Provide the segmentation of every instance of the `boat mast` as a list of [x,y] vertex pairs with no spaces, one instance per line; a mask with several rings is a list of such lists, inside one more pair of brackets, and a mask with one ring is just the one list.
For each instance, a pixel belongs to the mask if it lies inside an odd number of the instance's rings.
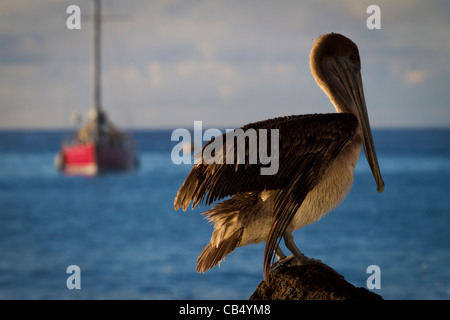
[[101,40],[101,0],[93,0],[93,63],[93,91],[94,99],[93,104],[94,108],[99,114],[101,110],[101,60],[100,62],[101,54],[100,42]]
[[102,124],[103,120],[103,114],[101,110],[101,42],[101,0],[93,0],[92,10],[93,28],[93,84],[93,105],[94,121],[95,125],[93,135],[94,133],[94,141],[99,142],[100,140],[100,128]]

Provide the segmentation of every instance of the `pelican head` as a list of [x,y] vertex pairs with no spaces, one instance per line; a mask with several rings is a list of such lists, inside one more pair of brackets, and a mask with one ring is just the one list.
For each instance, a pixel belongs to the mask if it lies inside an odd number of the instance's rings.
[[310,57],[310,62],[312,73],[318,84],[329,97],[336,109],[337,113],[350,113],[356,116],[360,124],[359,128],[362,137],[365,154],[377,184],[378,193],[384,191],[384,183],[379,168],[370,126],[364,95],[361,73],[361,63],[358,49],[354,42],[342,35],[333,33],[320,36],[315,43],[312,49]]

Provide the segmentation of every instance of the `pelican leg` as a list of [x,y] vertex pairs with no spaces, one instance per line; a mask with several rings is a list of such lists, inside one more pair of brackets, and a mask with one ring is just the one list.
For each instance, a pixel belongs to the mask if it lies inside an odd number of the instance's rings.
[[278,245],[277,246],[275,250],[275,254],[278,260],[278,261],[272,264],[270,268],[272,270],[281,265],[294,259],[294,255],[291,255],[287,257],[286,256]]
[[293,236],[291,232],[285,232],[284,236],[284,240],[287,248],[293,253],[293,257],[295,257],[296,263],[290,263],[290,266],[295,265],[299,265],[301,266],[311,264],[322,264],[321,260],[311,259],[307,257],[303,254],[301,252],[295,244],[294,241]]

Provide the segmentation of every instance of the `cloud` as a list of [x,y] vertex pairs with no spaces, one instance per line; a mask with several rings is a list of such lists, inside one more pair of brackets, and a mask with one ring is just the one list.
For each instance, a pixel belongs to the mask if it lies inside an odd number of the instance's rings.
[[414,85],[419,84],[426,80],[427,79],[429,74],[427,70],[422,70],[413,70],[409,71],[404,74],[404,78],[406,82],[406,83]]
[[153,88],[160,88],[163,83],[162,69],[160,64],[156,62],[150,62],[148,65],[148,72],[150,83],[150,87]]
[[[183,0],[131,1],[110,0],[102,2],[105,16],[124,13],[125,18],[105,20],[103,27],[103,100],[114,121],[121,126],[135,125],[151,127],[190,124],[201,117],[214,125],[239,124],[285,114],[328,112],[332,110],[331,104],[316,85],[309,70],[309,52],[316,37],[322,33],[334,31],[346,34],[358,44],[363,62],[362,71],[368,104],[380,106],[369,111],[374,126],[392,121],[386,117],[388,101],[396,101],[396,113],[408,115],[397,118],[408,123],[420,123],[423,119],[408,111],[424,92],[434,87],[433,100],[442,107],[448,100],[441,83],[449,83],[450,23],[446,14],[450,6],[446,1],[434,0],[428,2],[399,0],[395,1],[380,0],[382,30],[371,31],[366,28],[366,8],[373,2],[348,0],[300,1],[295,0],[187,1]],[[91,100],[91,25],[89,21],[82,20],[82,31],[68,31],[65,25],[67,5],[80,4],[83,18],[90,15],[91,0],[45,0],[36,1],[16,0],[1,0],[0,8],[0,112],[12,121],[0,120],[0,127],[30,125],[29,120],[23,122],[20,113],[41,108],[41,117],[37,112],[33,125],[40,127],[58,127],[68,124],[65,120],[75,109],[87,113]],[[408,95],[412,101],[405,106],[400,98]],[[428,122],[435,121],[430,110]]]
[[17,64],[17,65],[28,64],[45,63],[48,57],[41,52],[36,52],[35,49],[41,46],[44,37],[37,35],[32,35],[25,37],[20,37],[19,35],[12,33],[4,33],[0,35],[0,65],[4,65]]
[[398,62],[391,62],[390,65],[389,70],[393,77],[401,80],[401,83],[409,86],[412,85],[419,85],[428,79],[431,75],[430,70],[424,67],[419,67],[415,61],[415,59],[405,59],[404,61]]
[[231,100],[237,93],[239,91],[237,87],[236,86],[223,84],[219,86],[219,91],[220,95],[223,100]]

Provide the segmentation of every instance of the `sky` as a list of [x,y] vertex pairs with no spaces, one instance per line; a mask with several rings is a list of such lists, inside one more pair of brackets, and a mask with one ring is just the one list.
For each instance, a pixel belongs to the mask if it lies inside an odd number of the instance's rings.
[[[102,75],[103,86],[102,105],[112,121],[120,127],[142,129],[191,128],[196,120],[203,121],[203,127],[232,128],[248,123],[285,115],[334,112],[334,108],[314,80],[309,69],[309,54],[315,39],[323,33],[335,32],[344,34],[358,45],[362,62],[362,74],[368,111],[373,128],[450,128],[450,1],[391,0],[387,1],[343,0],[304,1],[292,0],[171,0],[139,1],[103,0]],[[91,77],[91,0],[1,0],[0,5],[0,129],[57,129],[74,127],[70,120],[72,113],[79,112],[85,121],[92,102]],[[70,5],[78,5],[81,11],[81,30],[69,30],[65,24],[70,15],[65,12]],[[366,21],[372,15],[366,12],[368,7],[374,4],[380,7],[380,29],[368,29]]]

